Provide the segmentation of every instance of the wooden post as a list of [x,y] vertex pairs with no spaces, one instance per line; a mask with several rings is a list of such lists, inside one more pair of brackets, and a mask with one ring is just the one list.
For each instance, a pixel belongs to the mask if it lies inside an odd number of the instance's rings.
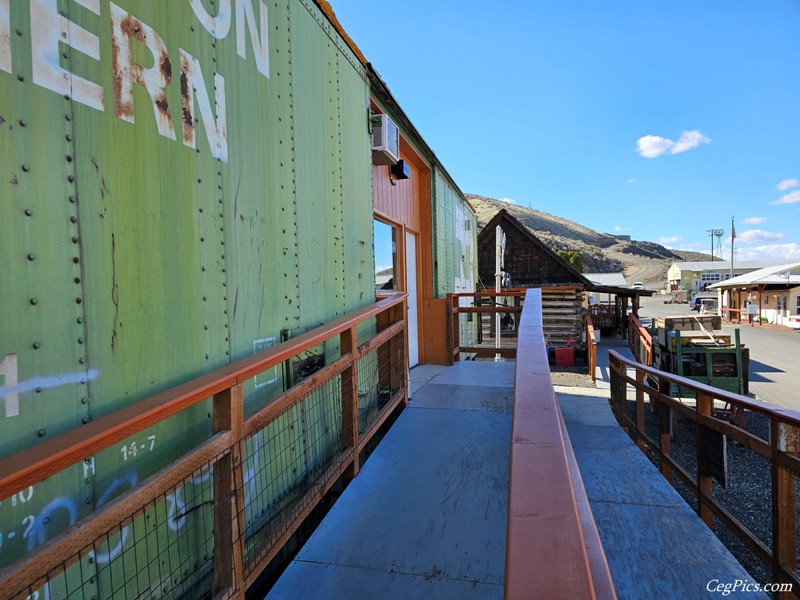
[[358,450],[359,434],[358,411],[358,373],[356,357],[357,353],[357,327],[351,327],[340,334],[340,351],[342,355],[351,354],[351,360],[347,368],[341,374],[342,429],[342,445],[344,449],[352,448],[353,454],[352,461],[345,472],[344,477],[348,481],[355,477],[359,471],[359,461]]
[[[660,441],[659,447],[660,453],[660,472],[671,484],[672,480],[672,474],[670,465],[664,460],[664,456],[671,457],[671,422],[670,417],[672,412],[672,408],[665,404],[659,403],[659,408],[658,413],[659,419]],[[658,387],[660,394],[669,395],[670,389],[670,382],[663,377],[660,377]]]
[[457,298],[455,298],[452,303],[449,315],[448,315],[452,332],[454,353],[453,358],[454,361],[460,361],[460,314],[458,311],[459,302]]
[[[407,299],[403,303],[396,305],[392,310],[392,323],[401,322],[405,322],[404,334],[400,341],[392,340],[392,358],[393,362],[392,375],[392,390],[400,389],[404,389],[404,395],[401,404],[404,407],[408,405],[409,394],[408,379],[409,375],[408,332],[408,310]],[[393,349],[400,345],[398,353]],[[399,360],[395,360],[395,354],[399,355]]]
[[[787,424],[778,422],[772,417],[771,422],[771,434],[770,438],[772,454],[771,460],[772,484],[773,568],[773,582],[790,583],[789,579],[783,575],[782,566],[793,572],[797,570],[796,549],[797,538],[796,531],[796,513],[797,509],[796,476],[793,471],[780,464],[780,455],[784,453],[792,455],[800,450],[800,441],[798,437],[798,429]],[[780,594],[775,597],[794,597],[790,593],[785,595]]]
[[710,451],[711,446],[709,432],[706,427],[700,424],[700,416],[711,416],[713,400],[707,394],[697,391],[696,413],[697,417],[696,430],[697,480],[698,490],[698,514],[706,525],[713,530],[713,514],[702,497],[703,493],[709,496],[713,495],[713,485],[711,468]]
[[635,413],[636,417],[636,442],[640,450],[645,451],[645,444],[642,435],[645,428],[644,393],[642,387],[644,383],[644,372],[638,369],[636,371],[636,380],[637,384],[636,391]]
[[[445,301],[445,315],[447,355],[446,365],[452,366],[454,361],[454,353],[456,345],[455,340],[452,316],[453,312],[453,294],[447,293]],[[480,314],[477,315],[480,319]]]
[[214,464],[214,525],[213,529],[214,541],[214,593],[222,592],[232,598],[244,598],[244,567],[243,558],[244,530],[242,526],[244,505],[243,493],[242,454],[243,410],[243,384],[238,384],[213,396],[213,423],[214,433],[229,430],[232,434],[232,452]]

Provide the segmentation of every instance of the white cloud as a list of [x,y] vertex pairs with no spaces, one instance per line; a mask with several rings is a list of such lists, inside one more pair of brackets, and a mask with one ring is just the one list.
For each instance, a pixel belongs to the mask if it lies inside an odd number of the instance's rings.
[[692,242],[690,243],[686,243],[681,245],[678,249],[681,250],[692,250],[700,247],[700,243],[698,242]]
[[770,232],[757,229],[749,230],[737,234],[736,239],[737,243],[752,244],[760,244],[778,241],[783,239],[786,236],[782,233],[776,232]]
[[517,204],[519,203],[515,200],[510,198],[505,197],[507,198],[501,198],[500,201],[513,204]]
[[637,140],[637,151],[642,157],[649,158],[654,158],[666,154],[676,154],[681,153],[696,147],[702,144],[709,144],[712,139],[697,130],[683,131],[677,143],[670,139],[659,136],[647,135],[642,137]]
[[661,236],[659,239],[659,243],[663,245],[671,244],[673,243],[682,241],[683,238],[680,236]]
[[750,217],[741,220],[741,223],[747,225],[756,225],[765,223],[768,219],[765,217]]
[[796,243],[786,243],[782,244],[775,244],[746,248],[737,249],[738,260],[770,260],[791,262],[800,260],[800,244]]
[[771,202],[771,204],[775,205],[786,204],[790,204],[800,202],[800,190],[796,190],[780,197],[778,200]]
[[781,181],[776,187],[779,191],[785,191],[792,188],[800,186],[800,182],[795,177],[791,179],[786,179]]
[[632,178],[628,179],[627,179],[626,183],[630,184],[635,183],[636,180]]
[[614,231],[616,232],[620,232],[624,230],[623,229],[621,226],[617,225],[614,227]]
[[649,158],[655,158],[665,153],[674,145],[674,141],[658,136],[647,135],[637,139],[637,151],[642,157]]
[[689,150],[698,146],[701,144],[709,144],[712,140],[697,130],[693,130],[691,131],[684,131],[676,144],[672,148],[670,151],[671,154],[677,154]]

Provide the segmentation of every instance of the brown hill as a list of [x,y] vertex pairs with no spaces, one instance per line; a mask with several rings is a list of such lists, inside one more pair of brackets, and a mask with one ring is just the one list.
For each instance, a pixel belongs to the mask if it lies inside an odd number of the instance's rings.
[[669,249],[654,242],[631,240],[628,236],[600,233],[573,221],[530,208],[476,195],[466,194],[467,198],[476,209],[479,231],[501,208],[506,210],[553,250],[577,251],[580,255],[586,272],[624,272],[629,282],[643,281],[649,289],[657,289],[665,286],[667,269],[675,261],[686,261],[709,260],[710,256],[706,254]]

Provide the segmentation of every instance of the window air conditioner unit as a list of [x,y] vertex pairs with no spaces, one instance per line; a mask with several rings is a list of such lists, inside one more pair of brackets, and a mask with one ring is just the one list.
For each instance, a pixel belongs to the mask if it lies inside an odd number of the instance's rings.
[[392,165],[398,162],[399,158],[399,130],[395,123],[385,114],[381,114],[374,117],[372,133],[372,162],[376,165]]

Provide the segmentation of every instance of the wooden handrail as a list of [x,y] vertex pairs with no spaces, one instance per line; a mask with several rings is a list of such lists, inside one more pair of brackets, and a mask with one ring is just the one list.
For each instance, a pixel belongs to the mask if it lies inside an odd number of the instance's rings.
[[682,387],[708,394],[721,401],[734,404],[740,407],[769,417],[773,415],[780,418],[786,422],[800,427],[800,411],[789,409],[772,407],[766,404],[755,401],[745,396],[726,391],[679,375],[665,372],[624,357],[612,349],[609,349],[609,356],[631,368],[643,371],[647,375],[657,378],[663,378]]
[[587,361],[590,375],[593,382],[596,382],[596,369],[597,345],[595,339],[595,335],[594,326],[592,322],[591,315],[587,314],[585,319],[586,327],[586,333]]
[[6,498],[51,475],[196,404],[283,362],[296,354],[345,331],[360,322],[403,302],[406,294],[393,294],[393,297],[385,299],[302,334],[278,346],[273,347],[133,404],[42,443],[0,460],[0,499]]
[[[407,402],[406,294],[397,294],[354,312],[282,344],[137,403],[94,422],[92,438],[84,439],[89,426],[80,429],[81,437],[72,431],[0,462],[0,488],[7,496],[26,488],[108,446],[212,395],[214,436],[178,458],[149,478],[94,512],[0,572],[0,590],[18,598],[46,585],[55,577],[71,577],[66,574],[83,557],[92,556],[98,546],[108,542],[110,530],[119,532],[160,502],[165,502],[201,468],[213,473],[212,524],[207,525],[215,548],[211,561],[212,590],[216,597],[242,598],[247,587],[254,582],[338,479],[350,480],[359,470],[359,454],[395,408]],[[247,485],[245,442],[329,382],[340,387],[340,393],[328,396],[332,411],[341,410],[340,448],[328,458],[327,468],[308,481],[308,488],[292,488],[297,497],[272,535],[260,538],[259,544],[251,548],[246,538],[245,489]],[[243,381],[337,335],[340,342],[340,356],[325,367],[289,389],[269,405],[244,418]],[[359,368],[362,360],[377,360],[378,382],[392,393],[372,418],[363,423],[359,418]],[[357,326],[375,316],[377,333],[357,347]],[[79,589],[94,582],[92,575],[78,576],[70,583]],[[245,559],[245,549],[253,552]],[[105,424],[106,431],[96,431]]]
[[[696,497],[698,515],[713,530],[715,517],[771,570],[774,582],[792,584],[800,588],[800,577],[797,572],[797,494],[796,483],[800,470],[800,460],[796,457],[800,448],[800,412],[756,403],[748,398],[677,375],[667,373],[625,358],[613,350],[608,350],[612,377],[611,396],[617,419],[632,434],[643,451],[650,449],[659,457],[660,471],[671,484],[673,474]],[[721,433],[768,460],[771,467],[772,539],[762,541],[713,497],[713,491],[709,436],[713,432]],[[674,461],[671,455],[670,413],[675,409],[697,424],[695,443],[697,471],[695,478]],[[713,407],[715,399],[767,417],[770,427],[768,439],[764,440],[715,415]],[[659,440],[652,440],[645,431],[644,395],[659,406]],[[682,403],[668,395],[672,383],[693,391],[697,400],[695,407]],[[628,416],[627,387],[630,383],[636,390],[636,421]],[[628,369],[635,369],[635,378],[628,375]],[[658,381],[657,388],[646,382]]]
[[641,323],[635,314],[628,315],[629,324],[628,331],[629,347],[635,356],[640,356],[639,349],[639,345],[643,346],[645,351],[645,355],[642,362],[647,365],[652,365],[653,357],[653,346],[652,337],[650,333]]
[[512,430],[505,582],[505,597],[509,599],[537,597],[586,599],[597,597],[598,590],[614,590],[608,570],[592,569],[596,563],[597,544],[591,544],[593,559],[591,563],[587,548],[590,544],[581,522],[582,511],[578,505],[576,488],[583,483],[572,478],[567,448],[569,444],[562,430],[560,412],[551,380],[543,333],[540,290],[532,289],[527,292],[518,337]]

